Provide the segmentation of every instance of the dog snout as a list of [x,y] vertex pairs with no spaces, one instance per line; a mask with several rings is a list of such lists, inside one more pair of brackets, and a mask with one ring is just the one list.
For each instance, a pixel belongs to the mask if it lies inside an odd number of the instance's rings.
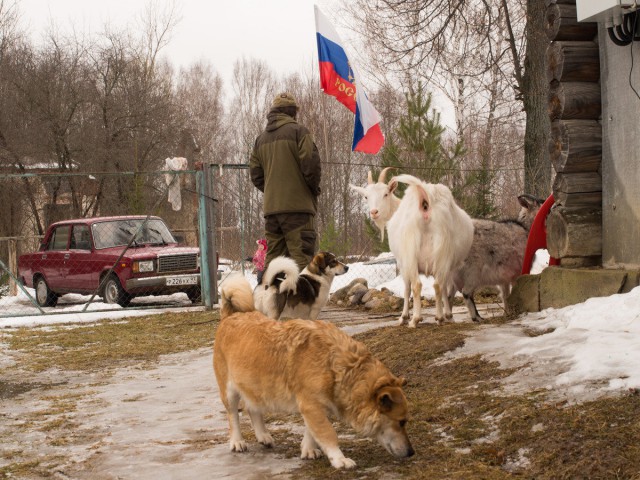
[[349,268],[347,265],[343,265],[344,267],[344,271],[345,273],[348,272]]

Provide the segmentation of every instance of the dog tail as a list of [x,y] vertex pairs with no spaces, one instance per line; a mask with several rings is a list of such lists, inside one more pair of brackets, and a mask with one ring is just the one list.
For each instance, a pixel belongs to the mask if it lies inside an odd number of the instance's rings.
[[275,286],[279,293],[291,292],[291,293],[295,294],[297,289],[297,283],[299,275],[299,270],[298,266],[294,260],[284,256],[280,256],[271,261],[266,269],[262,283],[268,287]]
[[255,310],[252,290],[248,280],[241,274],[233,274],[226,278],[220,289],[221,293],[221,320],[237,312],[249,312]]

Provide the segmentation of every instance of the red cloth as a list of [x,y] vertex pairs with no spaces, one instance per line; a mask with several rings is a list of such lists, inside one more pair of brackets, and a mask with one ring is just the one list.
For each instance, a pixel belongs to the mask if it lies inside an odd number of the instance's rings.
[[265,267],[265,261],[266,257],[267,245],[266,239],[261,239],[256,242],[258,244],[258,248],[254,254],[252,261],[257,271],[263,271]]
[[[546,249],[547,245],[546,240],[546,218],[550,210],[554,203],[553,195],[550,195],[540,208],[532,224],[529,234],[523,262],[522,274],[529,274],[531,269],[533,259],[535,254],[538,249]],[[559,265],[559,260],[550,256],[549,265]]]

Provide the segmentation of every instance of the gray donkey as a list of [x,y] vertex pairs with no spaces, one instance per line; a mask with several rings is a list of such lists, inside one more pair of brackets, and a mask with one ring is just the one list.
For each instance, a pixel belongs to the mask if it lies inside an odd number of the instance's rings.
[[461,291],[472,320],[479,323],[482,319],[477,310],[473,296],[476,290],[481,287],[498,285],[504,302],[508,296],[513,282],[521,274],[524,254],[531,225],[544,200],[526,194],[518,197],[518,201],[522,207],[517,220],[508,220],[496,221],[477,219],[473,219],[474,229],[474,235],[472,245],[468,255],[461,268],[454,272],[453,279],[454,290],[451,296],[457,291]]

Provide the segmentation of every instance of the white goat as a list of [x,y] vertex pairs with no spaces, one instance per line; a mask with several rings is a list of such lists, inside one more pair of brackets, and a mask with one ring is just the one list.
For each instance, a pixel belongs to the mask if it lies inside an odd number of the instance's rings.
[[388,185],[385,183],[387,172],[393,167],[386,167],[380,172],[377,183],[373,181],[371,171],[368,172],[368,183],[366,187],[360,187],[349,184],[353,190],[361,194],[368,203],[369,211],[369,215],[371,219],[380,231],[381,235],[381,241],[384,241],[384,234],[385,226],[400,205],[400,199],[393,194],[398,185],[396,181],[391,181]]
[[[384,185],[385,169],[381,173],[377,184],[374,184],[370,173],[367,188],[351,187],[366,198],[369,205],[371,217],[381,231],[381,237],[386,223],[389,234],[389,245],[396,259],[405,284],[403,311],[399,320],[400,325],[406,323],[409,316],[409,299],[412,292],[414,298],[413,313],[409,326],[414,328],[421,319],[421,307],[420,294],[422,285],[418,274],[434,275],[435,281],[436,319],[439,323],[452,317],[450,304],[447,294],[452,288],[452,272],[460,266],[467,255],[473,238],[473,225],[469,216],[456,204],[450,191],[446,186],[429,184],[409,175],[401,175],[393,178],[388,185]],[[409,187],[401,201],[393,195],[398,182],[407,183]]]
[[413,313],[410,326],[414,328],[421,319],[421,310],[420,295],[422,285],[418,274],[433,275],[435,280],[436,320],[441,324],[445,319],[452,319],[452,314],[448,294],[453,285],[453,272],[459,268],[467,256],[473,240],[474,227],[471,219],[467,213],[457,205],[449,188],[441,184],[428,184],[410,175],[399,175],[393,180],[410,185],[398,208],[387,224],[390,248],[397,260],[405,285],[405,304],[400,319],[400,325],[408,319],[408,300],[411,292],[414,298]]

